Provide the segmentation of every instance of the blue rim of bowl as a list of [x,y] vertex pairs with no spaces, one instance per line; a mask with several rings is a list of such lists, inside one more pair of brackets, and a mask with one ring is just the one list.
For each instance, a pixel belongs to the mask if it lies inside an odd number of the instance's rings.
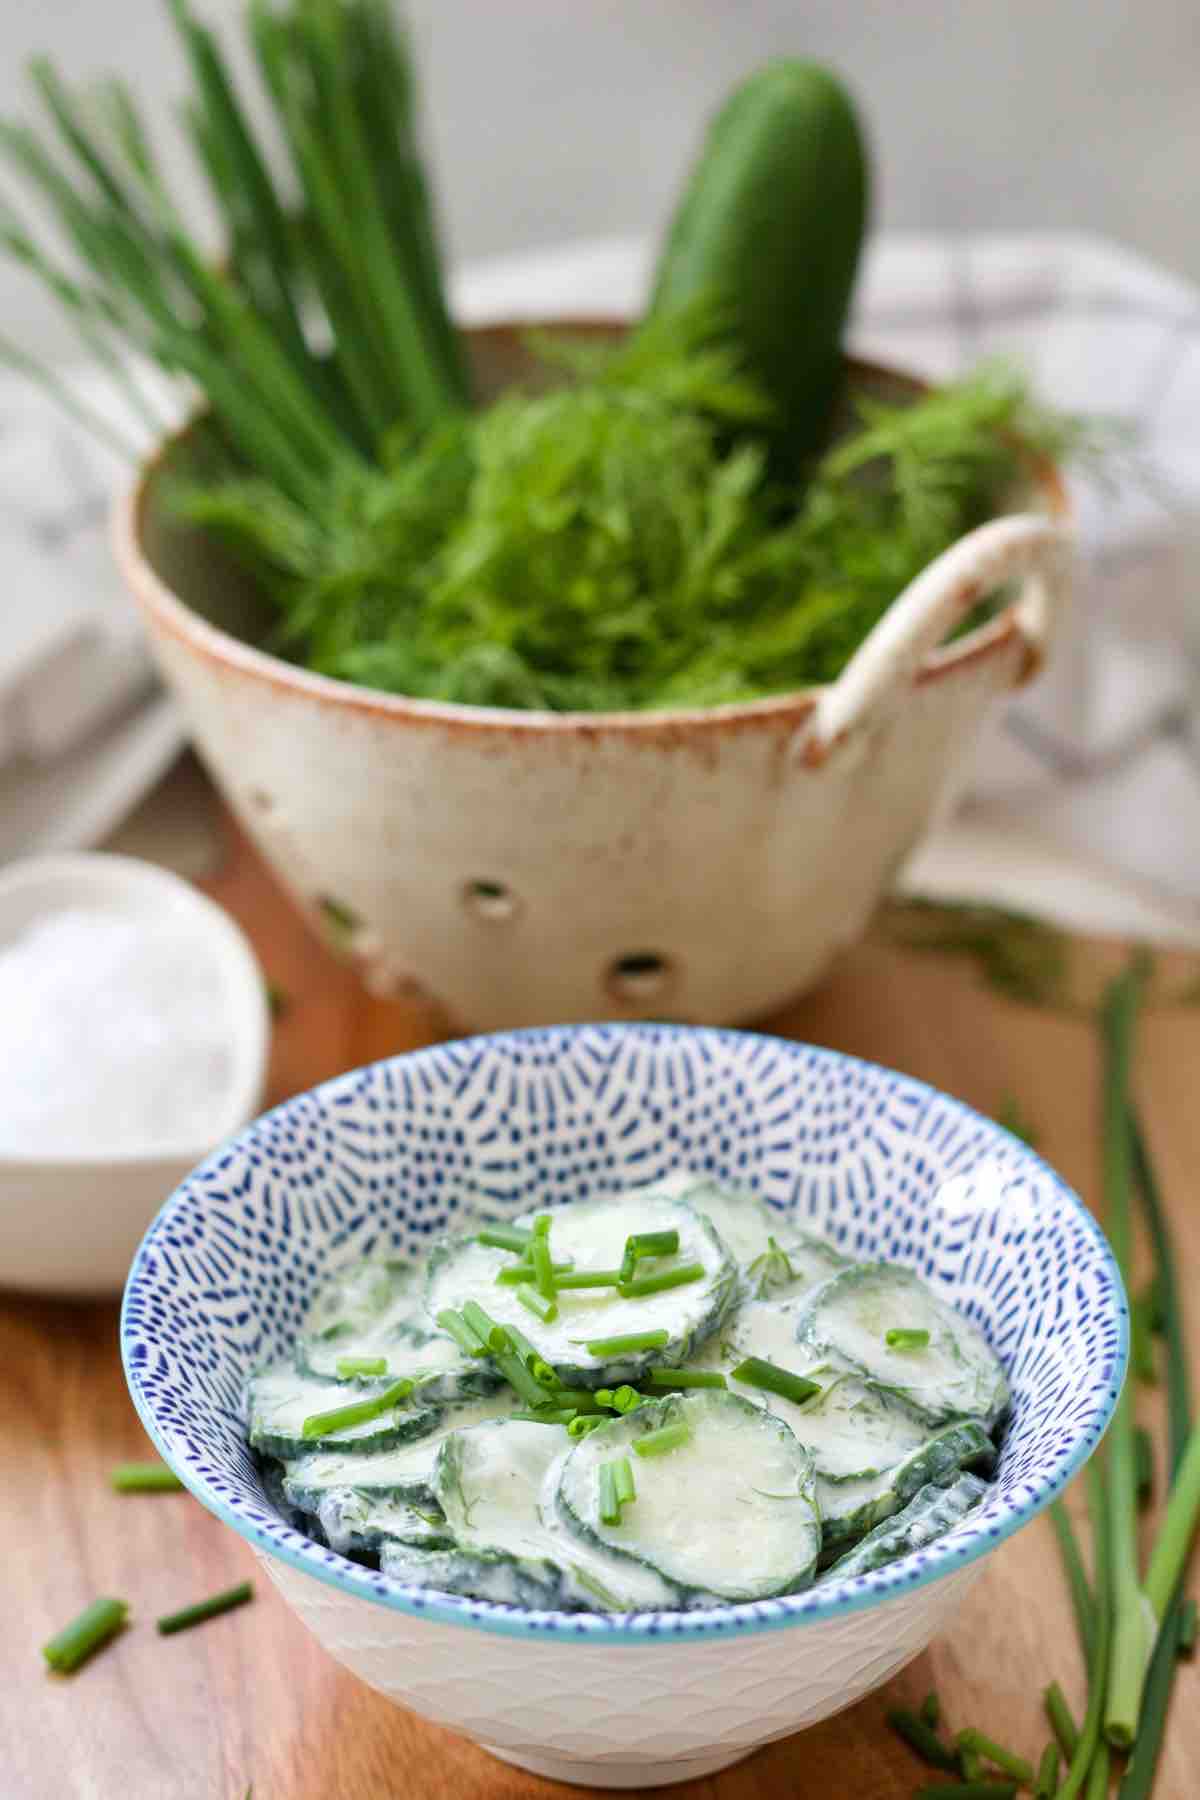
[[[673,1644],[695,1638],[743,1635],[813,1624],[876,1606],[894,1596],[915,1591],[978,1561],[1030,1522],[1062,1492],[1098,1446],[1110,1422],[1126,1376],[1130,1343],[1129,1297],[1106,1236],[1078,1195],[1035,1150],[973,1107],[927,1082],[866,1058],[765,1033],[665,1023],[597,1021],[484,1033],[418,1048],[345,1072],[303,1092],[320,1095],[336,1092],[374,1070],[412,1061],[454,1045],[482,1044],[599,1029],[652,1036],[703,1036],[720,1041],[771,1041],[827,1060],[895,1077],[920,1094],[933,1097],[1019,1146],[1024,1160],[1034,1165],[1073,1209],[1096,1247],[1110,1280],[1117,1311],[1118,1338],[1111,1377],[1091,1421],[1069,1453],[1037,1481],[1037,1492],[1010,1506],[1004,1518],[981,1529],[968,1518],[927,1549],[825,1590],[817,1584],[797,1594],[709,1609],[615,1614],[541,1611],[410,1588],[327,1550],[280,1520],[272,1528],[242,1517],[208,1486],[205,1478],[172,1458],[130,1362],[127,1313],[144,1255],[180,1189],[168,1196],[152,1220],[133,1260],[123,1295],[119,1328],[123,1373],[138,1416],[162,1458],[199,1502],[255,1549],[344,1594],[409,1616],[516,1639],[554,1637],[579,1643]],[[215,1166],[231,1147],[304,1097],[302,1092],[278,1104],[205,1159],[187,1179]],[[299,1539],[299,1549],[283,1536]]]

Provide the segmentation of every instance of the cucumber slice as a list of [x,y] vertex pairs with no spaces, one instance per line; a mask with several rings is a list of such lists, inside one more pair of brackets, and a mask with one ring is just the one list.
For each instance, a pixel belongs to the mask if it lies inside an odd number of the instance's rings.
[[499,1380],[494,1369],[481,1359],[465,1358],[450,1338],[431,1329],[423,1304],[424,1265],[414,1263],[366,1261],[353,1263],[336,1272],[316,1296],[295,1349],[296,1365],[302,1374],[336,1380],[338,1362],[345,1357],[387,1358],[389,1380],[409,1378],[420,1383],[424,1400],[453,1401],[492,1392]]
[[470,1554],[457,1549],[434,1551],[388,1541],[381,1548],[380,1565],[382,1572],[409,1587],[436,1590],[446,1594],[461,1595],[534,1610],[559,1607],[562,1596],[562,1580],[554,1566],[523,1563],[511,1557]]
[[434,1509],[419,1508],[408,1502],[351,1488],[335,1488],[327,1491],[320,1499],[315,1515],[329,1548],[343,1554],[377,1554],[386,1542],[396,1542],[425,1549],[444,1549],[453,1546],[453,1535]]
[[[1009,1392],[1004,1372],[981,1332],[907,1269],[887,1264],[865,1264],[848,1267],[815,1290],[800,1316],[800,1336],[814,1359],[826,1356],[841,1361],[899,1397],[932,1426],[960,1417],[983,1418],[990,1427],[1008,1406]],[[917,1349],[889,1348],[885,1336],[892,1328],[928,1331],[928,1346]]]
[[287,1464],[284,1487],[289,1504],[308,1512],[316,1512],[324,1495],[331,1490],[348,1487],[371,1495],[383,1495],[424,1506],[433,1501],[433,1477],[439,1446],[450,1432],[511,1413],[518,1401],[510,1389],[505,1388],[490,1397],[452,1407],[434,1414],[434,1421],[423,1437],[381,1454],[355,1454],[359,1446],[351,1445],[346,1452],[307,1454]]
[[438,1409],[417,1403],[415,1397],[379,1417],[312,1439],[302,1435],[305,1419],[382,1390],[388,1381],[332,1383],[301,1376],[290,1363],[281,1363],[259,1373],[248,1383],[247,1398],[250,1443],[262,1453],[286,1460],[318,1450],[348,1446],[359,1452],[385,1452],[430,1432],[440,1417]]
[[[725,1390],[699,1390],[646,1405],[590,1433],[573,1447],[562,1464],[557,1498],[564,1515],[578,1534],[614,1554],[648,1566],[696,1600],[745,1601],[795,1591],[808,1584],[815,1568],[820,1534],[812,1461],[784,1423]],[[628,1454],[636,1483],[636,1499],[624,1506],[620,1524],[604,1524],[599,1515],[598,1493],[600,1464]],[[677,1422],[688,1426],[688,1440],[662,1454],[643,1457],[634,1452],[637,1442],[655,1430]]]
[[950,1481],[958,1471],[973,1464],[990,1464],[996,1454],[990,1437],[982,1423],[968,1420],[953,1424],[934,1435],[890,1469],[871,1476],[835,1481],[818,1475],[817,1493],[822,1519],[822,1555],[840,1550],[896,1513],[924,1486]]
[[739,1190],[723,1188],[711,1180],[679,1173],[654,1186],[656,1192],[663,1192],[681,1200],[708,1219],[738,1265],[746,1265],[767,1251],[771,1237],[780,1233],[781,1219],[755,1195]]
[[829,1277],[850,1265],[849,1260],[831,1244],[813,1235],[792,1233],[784,1236],[777,1235],[766,1249],[745,1271],[750,1293],[757,1299],[768,1299],[778,1304],[793,1303]]
[[971,1473],[963,1473],[947,1485],[932,1483],[921,1488],[900,1512],[874,1528],[820,1577],[822,1583],[849,1579],[879,1568],[907,1554],[925,1547],[957,1524],[980,1502],[987,1491],[987,1484]]
[[598,1546],[577,1540],[560,1517],[556,1504],[560,1468],[572,1445],[559,1428],[513,1419],[482,1424],[446,1437],[439,1452],[434,1487],[460,1551],[486,1558],[490,1570],[496,1557],[508,1556],[526,1565],[525,1579],[547,1582],[546,1564],[555,1568],[556,1593],[553,1603],[591,1610],[622,1611],[673,1608],[680,1604],[680,1591],[652,1570],[609,1555]]
[[[513,1260],[510,1253],[481,1244],[474,1237],[446,1241],[434,1252],[429,1265],[426,1305],[431,1316],[475,1300],[497,1323],[516,1326],[568,1385],[595,1387],[636,1381],[651,1365],[681,1362],[718,1327],[735,1290],[736,1266],[709,1222],[683,1202],[641,1189],[614,1198],[576,1203],[555,1213],[551,1233],[552,1257],[572,1260],[577,1272],[619,1267],[627,1237],[636,1233],[676,1229],[679,1237],[678,1254],[651,1265],[655,1269],[691,1262],[702,1263],[704,1276],[689,1284],[639,1298],[622,1299],[615,1287],[567,1290],[559,1293],[557,1320],[545,1324],[521,1304],[515,1287],[497,1284],[496,1275]],[[665,1328],[669,1340],[663,1348],[605,1357],[588,1351],[587,1341],[656,1331]]]

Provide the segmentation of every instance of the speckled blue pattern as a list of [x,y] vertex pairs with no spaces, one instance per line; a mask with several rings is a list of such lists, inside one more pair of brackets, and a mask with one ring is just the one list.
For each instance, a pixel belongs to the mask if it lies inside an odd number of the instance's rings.
[[[121,1331],[127,1377],[136,1408],[162,1453],[198,1498],[253,1543],[325,1581],[402,1610],[517,1635],[552,1632],[567,1637],[685,1637],[778,1627],[868,1604],[982,1555],[1047,1503],[1100,1440],[1125,1373],[1127,1301],[1102,1235],[1072,1192],[1025,1146],[984,1117],[917,1081],[843,1055],[749,1033],[619,1024],[516,1032],[437,1046],[347,1075],[277,1108],[200,1167],[167,1202],[145,1238],[128,1281]],[[882,1570],[792,1597],[704,1612],[604,1616],[533,1612],[410,1590],[317,1545],[283,1523],[266,1501],[246,1445],[239,1401],[248,1372],[289,1348],[316,1285],[343,1260],[373,1253],[422,1255],[435,1235],[483,1216],[508,1217],[532,1203],[557,1204],[651,1180],[682,1164],[757,1191],[787,1220],[825,1233],[851,1256],[895,1259],[921,1272],[982,1326],[1007,1369],[1015,1400],[994,1489],[983,1506],[939,1542]]]

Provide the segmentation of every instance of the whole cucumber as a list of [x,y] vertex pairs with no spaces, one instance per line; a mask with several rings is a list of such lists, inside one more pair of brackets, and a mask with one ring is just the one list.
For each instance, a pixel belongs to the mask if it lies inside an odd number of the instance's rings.
[[776,408],[775,427],[781,458],[792,464],[821,446],[841,377],[841,343],[866,224],[869,176],[865,144],[849,96],[831,73],[810,62],[782,59],[767,64],[736,89],[712,120],[701,153],[671,222],[655,275],[649,311],[655,318],[710,298],[723,331],[739,345],[747,372],[759,381]]

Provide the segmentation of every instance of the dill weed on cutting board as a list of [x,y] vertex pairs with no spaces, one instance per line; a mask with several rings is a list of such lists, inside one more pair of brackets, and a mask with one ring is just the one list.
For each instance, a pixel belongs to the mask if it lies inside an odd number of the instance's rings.
[[[1002,505],[1021,468],[1013,436],[1052,454],[1080,446],[1079,428],[1041,413],[1017,376],[994,368],[904,409],[850,396],[850,430],[828,449],[841,383],[840,347],[869,205],[867,155],[852,103],[828,71],[787,58],[768,64],[735,89],[712,123],[661,247],[648,315],[617,350],[542,347],[563,380],[554,392],[511,392],[474,412],[464,344],[447,314],[430,191],[417,146],[413,67],[386,0],[258,0],[245,11],[245,35],[284,155],[277,183],[216,37],[181,0],[169,1],[193,82],[183,115],[225,235],[219,266],[190,234],[128,87],[111,80],[81,104],[43,61],[33,67],[49,130],[0,122],[0,152],[59,230],[49,248],[0,200],[0,245],[42,280],[146,424],[155,425],[125,357],[130,349],[204,396],[209,416],[173,498],[254,572],[273,616],[269,647],[314,670],[379,689],[464,703],[588,710],[729,702],[831,679],[908,581],[938,552]],[[58,378],[0,341],[0,355],[71,400]]]

